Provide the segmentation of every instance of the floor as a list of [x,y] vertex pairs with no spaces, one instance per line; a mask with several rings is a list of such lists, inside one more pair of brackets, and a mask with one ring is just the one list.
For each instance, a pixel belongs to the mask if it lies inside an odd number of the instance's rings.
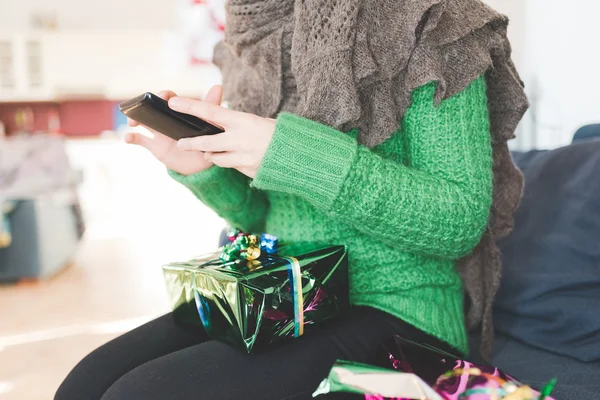
[[170,180],[163,168],[141,149],[133,148],[113,139],[73,141],[68,144],[68,151],[75,167],[84,172],[80,193],[88,228],[84,238],[68,267],[51,279],[0,286],[0,400],[51,400],[57,387],[72,367],[90,351],[114,337],[168,311],[160,266],[170,261],[182,260],[214,249],[223,222],[214,213],[203,206],[184,188]]

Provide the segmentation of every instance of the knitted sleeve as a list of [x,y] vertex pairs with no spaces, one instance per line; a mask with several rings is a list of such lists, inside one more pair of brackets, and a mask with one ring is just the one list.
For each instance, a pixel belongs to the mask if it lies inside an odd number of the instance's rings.
[[479,242],[487,224],[492,200],[492,153],[485,81],[483,77],[475,81],[462,92],[434,107],[435,84],[431,83],[414,91],[412,104],[403,120],[403,126],[396,134],[406,135],[402,159],[408,161],[401,163],[383,157],[360,145],[349,135],[312,121],[290,114],[281,114],[278,119],[275,134],[261,166],[252,184],[258,189],[279,191],[302,197],[321,210],[363,233],[404,251],[445,258],[456,259],[468,254]]
[[268,208],[268,201],[265,194],[250,187],[249,178],[233,169],[227,169],[214,166],[206,170],[192,175],[184,176],[169,169],[169,175],[189,189],[196,197],[213,210],[230,224],[247,232],[263,232]]

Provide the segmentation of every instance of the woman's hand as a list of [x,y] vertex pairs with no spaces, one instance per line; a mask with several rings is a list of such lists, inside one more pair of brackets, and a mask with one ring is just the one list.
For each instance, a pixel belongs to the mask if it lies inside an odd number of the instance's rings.
[[221,167],[236,169],[251,178],[255,177],[274,134],[276,121],[272,119],[264,118],[251,114],[229,110],[206,101],[205,102],[181,97],[172,97],[169,101],[169,106],[174,110],[192,115],[222,127],[225,132],[215,135],[182,139],[178,141],[177,147],[191,154],[202,156],[207,160]]
[[[214,164],[208,159],[206,159],[202,153],[185,151],[179,148],[176,141],[160,133],[150,129],[154,136],[151,138],[138,133],[130,133],[126,134],[125,139],[126,143],[139,145],[147,149],[155,158],[161,162],[168,168],[183,175],[190,175],[207,169]],[[208,93],[205,99],[206,104],[218,107],[221,101],[222,91],[221,86],[214,86]],[[168,100],[176,96],[176,94],[170,91],[164,91],[159,93],[159,97]],[[135,126],[139,125],[138,123],[128,118],[128,125]]]

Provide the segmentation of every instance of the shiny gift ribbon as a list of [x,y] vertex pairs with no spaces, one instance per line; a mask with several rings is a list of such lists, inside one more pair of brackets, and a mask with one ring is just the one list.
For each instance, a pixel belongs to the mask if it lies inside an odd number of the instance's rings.
[[302,274],[299,262],[296,258],[289,257],[282,258],[288,262],[288,273],[292,297],[292,301],[294,312],[294,337],[298,337],[304,334],[304,305],[302,281]]

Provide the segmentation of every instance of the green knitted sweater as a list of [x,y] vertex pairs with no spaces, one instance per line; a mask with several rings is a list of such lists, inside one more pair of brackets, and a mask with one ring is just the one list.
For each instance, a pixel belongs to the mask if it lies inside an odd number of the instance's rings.
[[255,178],[251,180],[235,170],[216,167],[188,176],[169,172],[177,180],[189,188],[198,198],[231,224],[247,231],[267,231],[285,241],[308,240],[330,244],[346,244],[349,248],[351,304],[377,308],[398,317],[466,353],[467,343],[464,316],[462,283],[456,269],[456,261],[470,252],[478,244],[486,226],[492,202],[492,155],[485,80],[482,76],[462,92],[434,106],[435,83],[431,83],[413,91],[413,100],[397,132],[385,142],[372,149],[359,145],[356,139],[357,131],[345,133],[289,113],[279,115],[274,136]]

